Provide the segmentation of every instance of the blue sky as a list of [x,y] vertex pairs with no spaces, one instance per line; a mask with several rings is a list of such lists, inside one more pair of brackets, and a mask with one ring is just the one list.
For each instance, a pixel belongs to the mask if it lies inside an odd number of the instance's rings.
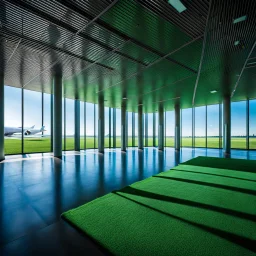
[[[8,86],[5,86],[5,126],[21,127],[21,89]],[[41,109],[41,93],[25,90],[24,91],[24,114],[24,123],[26,128],[35,125],[36,128],[40,129],[42,124]],[[231,104],[231,121],[232,123],[231,132],[233,136],[245,135],[246,131],[246,101],[241,102],[235,102]],[[217,136],[219,132],[219,109],[218,105],[208,106],[208,136]],[[199,107],[195,109],[195,118],[196,136],[205,136],[205,107]],[[66,116],[66,127],[67,135],[74,135],[74,101],[66,98],[66,107],[67,111]],[[191,109],[184,109],[182,112],[182,136],[191,136],[192,132],[192,113]],[[94,105],[90,103],[86,103],[86,131],[88,135],[94,135]],[[45,134],[50,134],[50,94],[44,94],[44,124],[47,131]],[[256,136],[256,100],[250,100],[250,135],[255,134]],[[167,136],[174,136],[174,112],[172,111],[166,113],[166,132]],[[121,111],[117,108],[116,115],[116,120],[117,124],[116,131],[118,137],[121,133]],[[153,133],[153,114],[148,114],[148,133],[150,137]],[[84,120],[83,104],[82,102],[80,110],[81,114],[81,134],[84,134],[84,128],[83,124]],[[131,135],[131,128],[132,124],[131,119],[131,114],[128,114],[128,134]],[[96,133],[97,135],[98,109],[96,104]],[[137,135],[137,114],[135,114],[135,135]],[[109,133],[108,124],[107,120],[106,125],[105,135]],[[156,129],[158,126],[158,115],[156,112]],[[105,116],[108,117],[108,108],[105,108]]]

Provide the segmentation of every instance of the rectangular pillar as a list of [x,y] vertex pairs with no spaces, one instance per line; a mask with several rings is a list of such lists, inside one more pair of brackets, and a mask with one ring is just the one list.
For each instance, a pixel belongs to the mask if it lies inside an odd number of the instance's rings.
[[144,106],[140,105],[138,107],[138,149],[143,149],[144,145],[143,144],[143,136],[144,138],[143,133],[143,107]]
[[127,126],[126,121],[127,123],[126,110],[126,103],[123,103],[121,107],[121,149],[122,151],[126,151],[127,145]]
[[53,116],[53,149],[54,157],[61,157],[62,155],[62,76],[60,75],[55,75],[53,79],[54,95],[54,103],[53,107],[54,111]]
[[226,154],[230,154],[231,144],[231,103],[230,96],[225,96],[223,102],[223,145],[224,153]]
[[158,128],[158,149],[160,150],[164,150],[164,115],[163,106],[161,105],[159,105],[159,115],[158,113],[159,120],[158,125],[159,123]]
[[74,102],[75,115],[74,120],[75,133],[74,137],[75,136],[74,140],[75,144],[75,151],[80,151],[80,100],[76,99]]
[[5,159],[4,146],[4,76],[0,70],[0,161],[4,160]]
[[179,151],[180,149],[180,139],[181,141],[180,134],[180,105],[178,104],[176,105],[175,106],[175,150]]
[[104,97],[101,95],[100,94],[98,101],[98,152],[100,153],[104,153],[104,149],[105,135],[105,127],[104,106]]

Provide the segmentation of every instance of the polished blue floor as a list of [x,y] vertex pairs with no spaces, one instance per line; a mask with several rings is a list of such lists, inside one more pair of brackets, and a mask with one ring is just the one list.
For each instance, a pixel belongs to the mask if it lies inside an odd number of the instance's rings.
[[[163,151],[159,151],[155,148],[147,148],[140,150],[129,148],[125,154],[120,149],[106,150],[104,154],[98,154],[97,150],[89,150],[78,152],[66,152],[62,160],[53,158],[51,154],[35,154],[20,156],[9,156],[0,165],[0,255],[94,255],[104,253],[91,240],[60,219],[60,214],[65,211],[78,206],[105,194],[156,174],[169,169],[182,162],[198,156],[207,156],[224,157],[223,151],[216,149],[197,149],[183,148],[180,153],[175,153],[174,149],[168,148]],[[232,150],[230,158],[256,159],[256,151]]]

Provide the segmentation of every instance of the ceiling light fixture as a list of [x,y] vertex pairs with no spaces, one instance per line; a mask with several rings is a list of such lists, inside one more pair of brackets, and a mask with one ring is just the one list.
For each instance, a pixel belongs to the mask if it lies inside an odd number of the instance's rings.
[[246,20],[247,18],[247,16],[245,15],[240,17],[239,17],[233,20],[233,24],[235,24]]
[[168,0],[168,3],[171,5],[180,13],[186,10],[187,9],[180,0]]
[[127,100],[127,98],[125,97],[123,97],[123,100]]
[[210,93],[215,94],[213,93],[217,93],[217,90],[211,90]]

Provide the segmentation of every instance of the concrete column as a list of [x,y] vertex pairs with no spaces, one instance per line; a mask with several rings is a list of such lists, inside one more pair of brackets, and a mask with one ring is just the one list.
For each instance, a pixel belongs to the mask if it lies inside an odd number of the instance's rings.
[[1,161],[5,159],[4,146],[4,77],[3,72],[0,71],[0,161]]
[[75,151],[80,151],[80,100],[76,99],[74,102],[75,115],[74,119],[75,135],[75,139],[74,137],[75,143]]
[[144,106],[140,105],[138,107],[138,149],[143,149],[144,146],[143,143],[144,140],[142,139],[144,138],[143,133],[143,107]]
[[121,150],[125,152],[127,147],[127,123],[126,125],[127,120],[126,115],[127,117],[126,112],[126,103],[123,103],[121,107]]
[[180,135],[180,105],[178,104],[176,105],[175,106],[175,150],[179,151],[180,149],[180,138],[181,140]]
[[163,106],[161,105],[159,105],[159,111],[158,118],[159,116],[158,127],[158,149],[160,150],[164,150],[164,115]]
[[230,154],[231,142],[231,107],[230,96],[225,96],[223,102],[223,145],[224,153],[226,154]]
[[54,112],[53,113],[53,149],[54,157],[62,157],[62,75],[54,75],[53,82],[54,101],[53,108]]
[[104,99],[103,95],[99,95],[98,102],[98,152],[100,153],[104,153],[104,149],[105,133],[105,127],[104,122],[105,124],[104,109]]

